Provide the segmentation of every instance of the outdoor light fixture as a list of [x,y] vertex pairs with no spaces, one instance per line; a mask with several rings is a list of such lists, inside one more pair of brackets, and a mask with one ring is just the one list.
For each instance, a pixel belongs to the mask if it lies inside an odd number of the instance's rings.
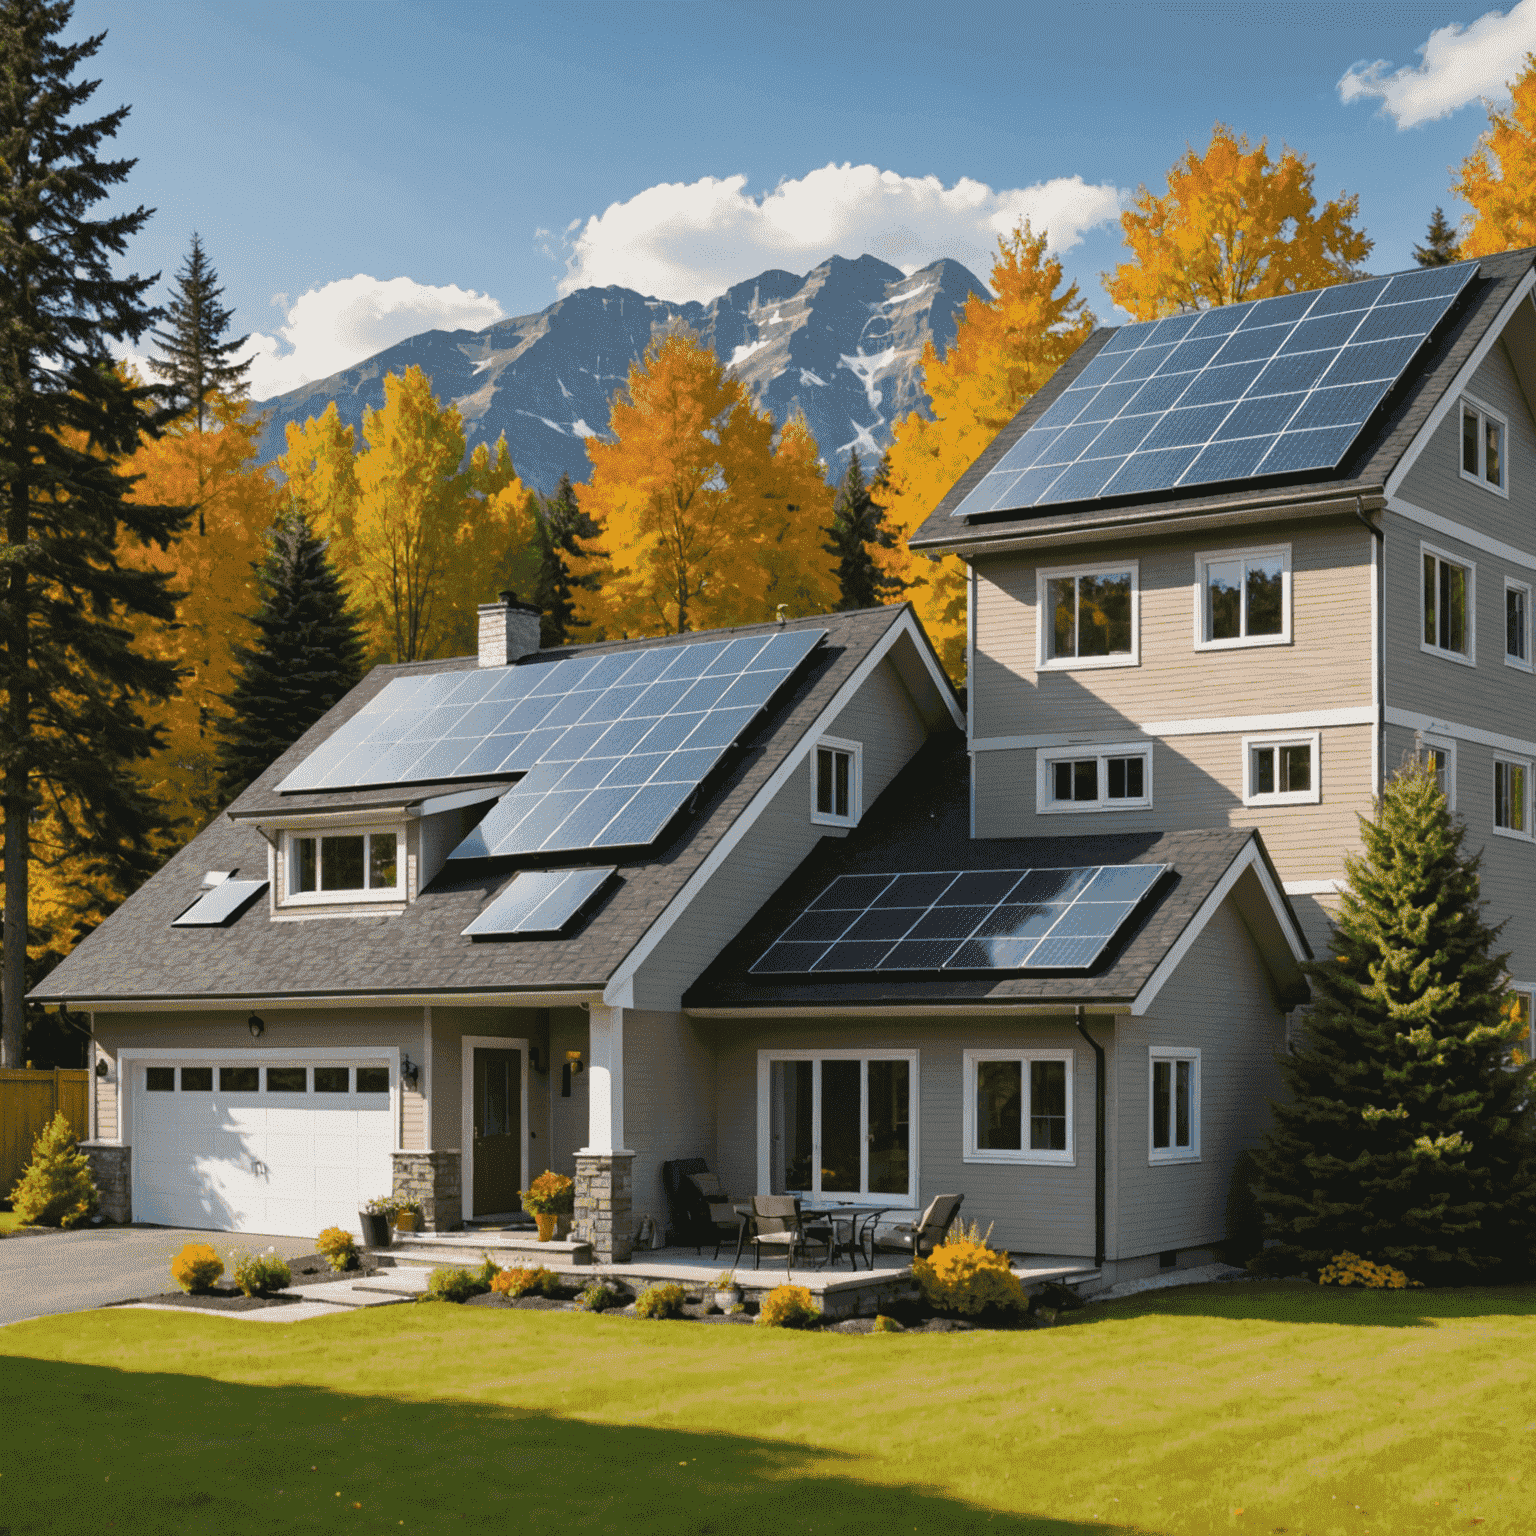
[[109,1073],[109,1069],[105,1058],[98,1058],[95,1065],[95,1075],[100,1079],[105,1079]]
[[567,1050],[566,1055],[566,1060],[572,1073],[579,1074],[584,1071],[583,1054],[582,1050]]
[[400,1075],[403,1085],[413,1090],[417,1089],[419,1078],[419,1067],[411,1061],[408,1053],[404,1053],[401,1060]]
[[261,1018],[253,1013],[248,1019],[248,1028],[254,1041],[263,1035],[265,1027],[264,1022]]

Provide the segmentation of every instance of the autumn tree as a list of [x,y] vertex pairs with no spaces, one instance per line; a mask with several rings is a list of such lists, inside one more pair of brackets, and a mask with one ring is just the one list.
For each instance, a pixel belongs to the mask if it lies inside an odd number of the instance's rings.
[[954,556],[935,561],[911,551],[906,542],[960,476],[1093,329],[1094,320],[1075,284],[1065,284],[1060,260],[1047,255],[1047,235],[1034,233],[1026,223],[1000,243],[989,281],[995,297],[969,296],[952,344],[941,360],[930,342],[922,358],[932,415],[913,412],[895,425],[886,486],[871,488],[894,540],[888,549],[875,545],[872,553],[883,580],[913,601],[950,675],[959,682],[965,671],[966,617],[965,566]]
[[1424,243],[1415,245],[1413,249],[1414,258],[1419,267],[1432,268],[1453,264],[1462,258],[1457,244],[1455,228],[1445,217],[1443,210],[1437,206],[1434,210],[1428,225]]
[[[829,543],[824,547],[836,560],[839,610],[867,608],[891,601],[898,593],[897,587],[878,567],[872,549],[891,550],[895,541],[885,524],[884,510],[864,475],[859,453],[854,449],[835,496]],[[883,457],[875,477],[882,489],[888,478],[888,465]]]
[[275,463],[284,480],[288,509],[302,512],[317,535],[340,547],[350,547],[354,539],[359,493],[356,472],[354,427],[341,422],[335,402],[331,400],[319,418],[309,417],[302,426],[292,421],[285,426],[286,450]]
[[1272,161],[1264,139],[1256,147],[1218,122],[1203,156],[1191,147],[1169,172],[1165,196],[1156,196],[1143,185],[1121,222],[1133,258],[1103,278],[1110,298],[1138,321],[1325,286],[1354,278],[1374,243],[1355,227],[1359,197],[1345,194],[1319,208],[1313,191],[1314,165],[1289,148]]
[[532,596],[541,613],[541,647],[563,647],[577,637],[572,632],[581,626],[577,616],[576,592],[579,586],[591,590],[596,584],[596,576],[577,577],[572,564],[583,559],[583,541],[596,540],[599,530],[595,522],[582,511],[569,475],[562,472],[554,496],[540,499],[537,511],[536,542],[539,567]]
[[762,557],[769,575],[764,606],[790,618],[832,611],[838,599],[836,568],[824,541],[832,528],[835,493],[827,478],[828,469],[805,415],[797,410],[781,429],[774,445],[772,482],[765,511]]
[[167,307],[169,326],[152,334],[163,355],[150,361],[151,370],[164,381],[172,406],[179,414],[192,413],[198,432],[206,429],[210,397],[215,393],[242,398],[247,394],[250,360],[236,361],[237,354],[250,337],[229,338],[227,334],[233,310],[218,303],[224,291],[194,231],[188,256],[176,279],[176,286]]
[[1511,105],[1507,110],[1489,107],[1489,125],[1472,154],[1463,163],[1452,189],[1473,208],[1460,243],[1461,257],[1477,257],[1536,244],[1536,53],[1526,53],[1524,70],[1510,83]]
[[[104,33],[73,44],[60,40],[72,11],[66,0],[0,0],[0,448],[0,505],[4,521],[3,604],[0,608],[0,795],[4,809],[3,1025],[0,1066],[18,1066],[22,1047],[34,822],[53,814],[71,854],[125,886],[145,876],[154,865],[155,807],[126,768],[156,744],[139,711],[174,688],[175,667],[132,646],[129,621],[139,615],[169,624],[176,610],[165,574],[128,566],[119,558],[122,535],[164,546],[185,520],[182,509],[129,498],[132,482],[122,464],[151,422],[152,394],[113,365],[112,350],[135,344],[159,317],[146,298],[157,277],[117,276],[112,267],[149,215],[116,202],[134,161],[99,157],[128,114],[126,106],[93,119],[79,115],[99,84],[74,75],[100,49]],[[118,210],[93,218],[98,203],[111,199]]]

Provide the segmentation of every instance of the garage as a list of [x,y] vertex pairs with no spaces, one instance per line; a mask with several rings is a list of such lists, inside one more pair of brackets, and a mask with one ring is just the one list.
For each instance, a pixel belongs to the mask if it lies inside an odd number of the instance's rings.
[[360,1203],[391,1191],[395,1136],[391,1064],[381,1052],[371,1057],[157,1060],[147,1057],[124,1067],[131,1077],[133,1214],[137,1222],[305,1237],[333,1225],[357,1232]]

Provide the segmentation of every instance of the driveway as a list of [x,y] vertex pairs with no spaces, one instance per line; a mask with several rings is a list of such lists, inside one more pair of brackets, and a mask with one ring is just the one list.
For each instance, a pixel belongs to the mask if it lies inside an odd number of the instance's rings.
[[313,1238],[281,1237],[143,1226],[119,1227],[102,1226],[38,1235],[8,1236],[0,1240],[0,1325],[38,1316],[86,1310],[117,1302],[157,1295],[175,1288],[168,1269],[171,1260],[186,1242],[206,1242],[226,1257],[232,1248],[259,1252],[271,1247],[288,1259],[315,1252]]

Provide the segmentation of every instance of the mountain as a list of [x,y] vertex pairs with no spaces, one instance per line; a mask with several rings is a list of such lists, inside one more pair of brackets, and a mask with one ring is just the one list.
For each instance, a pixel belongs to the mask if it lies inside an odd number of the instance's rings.
[[356,366],[260,403],[267,420],[259,448],[264,461],[282,454],[285,423],[320,414],[333,399],[342,419],[360,430],[363,409],[383,404],[383,377],[419,364],[440,399],[452,399],[463,415],[470,445],[505,435],[523,483],[549,493],[563,471],[579,482],[590,470],[582,439],[607,429],[610,399],[657,329],[680,322],[693,328],[781,424],[797,407],[803,410],[834,475],[840,475],[855,446],[869,464],[889,444],[891,422],[927,404],[921,377],[921,352],[931,338],[942,352],[950,343],[967,296],[986,290],[961,264],[944,259],[908,276],[867,254],[853,261],[835,257],[803,276],[770,269],[707,303],[673,304],[616,286],[580,289],[537,314],[501,320],[479,331],[429,331],[385,350]]

